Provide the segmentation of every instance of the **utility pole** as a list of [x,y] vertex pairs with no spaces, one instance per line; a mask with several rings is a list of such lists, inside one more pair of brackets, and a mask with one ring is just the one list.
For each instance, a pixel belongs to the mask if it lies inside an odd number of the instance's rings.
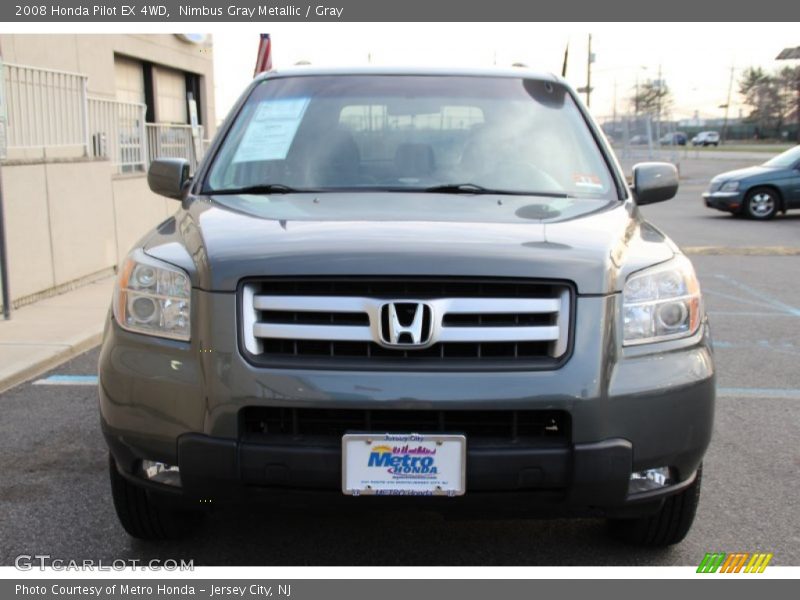
[[587,67],[587,72],[586,95],[586,103],[588,109],[590,107],[591,93],[591,69],[593,61],[592,46],[592,36],[590,33],[588,36],[588,44]]
[[612,120],[615,131],[616,131],[617,109],[617,80],[615,77],[613,88],[613,113]]
[[729,110],[731,101],[732,89],[734,78],[734,72],[735,68],[733,64],[730,69],[730,74],[729,85],[727,95],[722,132],[721,137],[721,143],[724,143],[727,139],[727,133],[729,114]]

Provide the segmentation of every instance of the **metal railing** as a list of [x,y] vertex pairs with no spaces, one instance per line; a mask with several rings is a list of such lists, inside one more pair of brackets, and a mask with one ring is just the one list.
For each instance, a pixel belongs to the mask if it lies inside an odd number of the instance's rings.
[[46,156],[48,148],[72,148],[60,154],[85,156],[108,159],[120,173],[144,172],[155,157],[187,158],[193,172],[196,168],[207,146],[200,126],[197,140],[193,138],[191,125],[146,123],[146,105],[87,95],[87,75],[5,63],[3,69],[7,108],[7,146],[16,156],[28,158],[32,152]]
[[82,147],[84,153],[88,154],[87,76],[81,74],[6,63],[3,70],[8,117],[7,142],[9,148],[22,148],[26,149],[73,146]]
[[114,164],[119,172],[138,172],[145,171],[149,163],[146,142],[145,123],[146,105],[92,97],[88,99],[89,109],[89,134],[91,141],[91,154],[95,157],[107,158]]
[[202,142],[204,129],[200,127],[198,143],[196,147],[192,134],[192,127],[188,125],[148,123],[146,127],[147,129],[148,151],[150,159],[163,158],[185,158],[190,161],[191,171],[195,171],[204,150]]

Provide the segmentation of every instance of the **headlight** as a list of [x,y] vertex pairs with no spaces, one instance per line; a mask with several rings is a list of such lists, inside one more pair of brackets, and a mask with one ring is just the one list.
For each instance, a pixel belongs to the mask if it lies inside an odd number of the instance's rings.
[[699,284],[690,261],[681,255],[663,264],[634,273],[628,277],[623,292],[623,301],[624,345],[644,344],[689,336],[696,332],[700,324],[702,312],[702,301]]
[[739,181],[728,181],[721,186],[720,191],[725,192],[734,192],[739,190]]
[[187,341],[190,339],[190,300],[191,288],[188,276],[184,271],[151,258],[139,251],[126,258],[116,283],[114,295],[113,310],[117,323],[126,330],[155,336]]

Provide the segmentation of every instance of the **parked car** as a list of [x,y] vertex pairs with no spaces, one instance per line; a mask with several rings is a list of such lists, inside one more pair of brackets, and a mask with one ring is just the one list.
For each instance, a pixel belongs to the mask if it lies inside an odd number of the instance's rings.
[[154,539],[180,535],[196,526],[200,508],[255,499],[289,505],[297,495],[351,508],[417,505],[446,513],[594,515],[610,518],[612,531],[629,542],[659,547],[681,541],[692,524],[699,498],[702,460],[711,437],[715,390],[710,337],[698,281],[690,261],[667,236],[644,219],[636,206],[673,198],[679,181],[673,164],[649,163],[635,166],[630,189],[597,125],[563,79],[526,70],[302,69],[261,74],[247,88],[191,179],[187,160],[162,158],[152,162],[147,179],[153,191],[178,201],[176,213],[137,242],[120,269],[99,361],[100,413],[108,447],[112,495],[119,520],[131,536]]
[[709,188],[703,195],[706,206],[720,210],[742,215],[758,220],[772,219],[777,213],[800,207],[800,144],[774,157],[761,165],[722,173],[711,180]]
[[649,143],[649,138],[645,135],[638,134],[631,137],[629,141],[630,145],[645,145]]
[[679,145],[683,146],[686,145],[688,138],[686,134],[682,132],[673,132],[663,135],[659,140],[660,144],[665,145]]
[[720,134],[715,131],[705,131],[699,133],[691,139],[693,146],[719,146],[720,140]]

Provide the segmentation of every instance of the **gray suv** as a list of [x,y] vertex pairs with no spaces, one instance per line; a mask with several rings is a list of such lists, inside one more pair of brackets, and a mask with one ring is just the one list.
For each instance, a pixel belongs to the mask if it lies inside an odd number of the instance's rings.
[[304,70],[272,71],[255,79],[239,100],[192,177],[186,160],[157,158],[147,174],[151,190],[181,202],[178,211],[138,241],[120,268],[99,362],[102,428],[110,451],[110,473],[114,503],[121,523],[132,537],[154,539],[185,535],[214,505],[255,500],[286,509],[301,500],[363,510],[410,505],[447,513],[607,517],[612,533],[632,543],[661,546],[679,542],[691,527],[699,497],[702,460],[712,433],[715,376],[708,325],[693,265],[663,233],[643,219],[637,206],[670,199],[678,190],[675,167],[658,163],[636,165],[629,185],[601,132],[564,80],[523,70]]

